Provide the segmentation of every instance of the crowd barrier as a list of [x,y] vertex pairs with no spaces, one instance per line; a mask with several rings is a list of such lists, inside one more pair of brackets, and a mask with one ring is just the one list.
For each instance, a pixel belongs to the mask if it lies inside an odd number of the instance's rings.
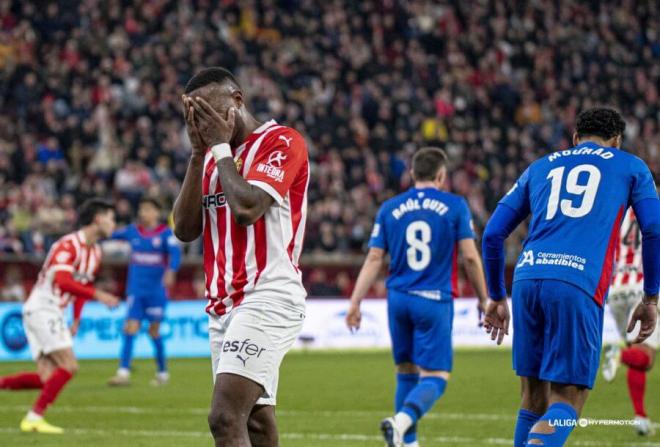
[[[360,330],[352,333],[347,329],[344,321],[348,304],[347,299],[308,299],[307,304],[306,319],[296,347],[305,349],[360,348],[386,348],[390,346],[386,300],[382,299],[364,300],[362,308],[362,324]],[[202,357],[210,355],[207,336],[208,328],[207,316],[204,312],[205,301],[201,300],[171,302],[168,307],[166,320],[162,323],[162,334],[166,342],[168,357]],[[126,309],[124,304],[113,310],[93,301],[85,306],[79,331],[74,340],[74,349],[79,359],[117,358],[120,349],[121,333]],[[31,358],[23,328],[20,303],[0,303],[0,361],[27,360]],[[455,313],[453,329],[453,346],[489,347],[495,345],[479,326],[476,299],[467,298],[455,300]],[[134,346],[136,357],[150,357],[153,350],[144,326]],[[618,336],[611,315],[606,311],[604,330],[604,341],[609,342],[617,341]],[[511,336],[505,338],[505,345],[511,345]]]

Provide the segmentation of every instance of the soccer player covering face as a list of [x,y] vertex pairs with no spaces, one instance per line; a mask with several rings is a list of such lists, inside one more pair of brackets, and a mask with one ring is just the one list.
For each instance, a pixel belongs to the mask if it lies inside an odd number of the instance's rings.
[[619,333],[627,345],[622,351],[617,344],[606,346],[602,374],[607,382],[613,381],[620,363],[624,363],[628,367],[627,376],[627,384],[634,411],[636,424],[634,427],[637,433],[644,436],[653,435],[655,431],[646,413],[644,402],[645,398],[646,378],[653,365],[656,351],[660,345],[660,319],[657,324],[655,331],[641,344],[634,343],[638,335],[638,326],[630,333],[626,332],[632,313],[644,296],[641,239],[641,233],[634,211],[630,208],[626,213],[621,229],[616,255],[616,269],[608,298],[609,308],[616,322]]
[[181,249],[169,226],[161,221],[161,205],[157,200],[145,196],[140,200],[138,212],[138,224],[126,226],[113,233],[112,238],[130,243],[131,249],[126,290],[128,310],[123,335],[119,370],[107,383],[112,386],[130,385],[130,370],[134,340],[143,320],[149,321],[149,335],[152,341],[157,367],[157,373],[151,383],[155,386],[167,384],[169,377],[166,362],[164,342],[160,335],[160,324],[164,318],[167,301],[167,288],[174,285],[176,272],[179,267],[181,258]]
[[[43,416],[46,410],[55,400],[64,387],[79,369],[72,348],[72,334],[77,329],[84,300],[95,299],[111,307],[117,306],[119,300],[113,294],[94,288],[92,284],[100,266],[101,250],[97,241],[110,236],[115,228],[115,219],[112,205],[99,199],[91,199],[82,205],[79,211],[80,230],[62,237],[51,247],[35,284],[23,307],[23,322],[32,355],[37,365],[37,372],[24,372],[9,376],[0,377],[0,390],[42,389],[32,408],[21,422],[20,429],[25,432],[60,434],[64,430],[46,422]],[[65,323],[64,310],[72,301],[74,305],[74,323],[70,330]]]
[[513,366],[522,383],[522,399],[514,436],[514,447],[531,446],[557,447],[565,445],[596,378],[601,348],[603,324],[603,305],[612,279],[615,253],[621,224],[628,206],[632,206],[641,230],[644,277],[644,296],[633,311],[628,332],[639,324],[639,332],[634,342],[642,343],[656,328],[660,264],[660,205],[650,170],[642,160],[620,149],[625,124],[618,112],[604,107],[582,111],[577,120],[573,148],[554,152],[532,163],[498,205],[484,232],[484,257],[491,301],[485,315],[485,327],[499,343],[508,330],[509,313],[504,282],[504,239],[531,213],[529,232],[515,270],[512,296],[514,333],[513,342]]
[[209,423],[217,447],[276,446],[278,442],[274,408],[276,401],[279,367],[285,354],[296,340],[304,320],[306,292],[303,287],[298,263],[304,232],[309,171],[307,149],[303,138],[295,130],[271,121],[260,123],[247,110],[243,91],[231,73],[221,68],[209,68],[195,75],[186,86],[183,98],[186,126],[192,145],[192,152],[184,182],[174,207],[175,236],[184,241],[191,241],[202,235],[213,374],[215,381]]
[[369,251],[356,283],[346,321],[351,330],[359,330],[361,319],[360,304],[383,267],[386,252],[390,254],[389,275],[387,280],[388,298],[388,315],[394,360],[396,364],[397,378],[394,407],[396,414],[381,422],[381,430],[388,446],[418,446],[416,430],[417,423],[444,393],[452,368],[452,342],[453,300],[458,291],[457,254],[461,252],[468,277],[480,300],[480,310],[485,304],[487,299],[485,279],[480,257],[474,241],[470,212],[466,202],[462,197],[442,191],[445,182],[447,158],[441,149],[429,147],[421,149],[415,154],[411,173],[415,183],[413,188],[385,202],[379,210],[369,244]]

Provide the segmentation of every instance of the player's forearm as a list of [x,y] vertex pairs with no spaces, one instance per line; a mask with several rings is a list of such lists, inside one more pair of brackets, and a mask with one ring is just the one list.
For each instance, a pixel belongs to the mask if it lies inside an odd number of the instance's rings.
[[376,259],[378,258],[368,256],[363,265],[357,279],[351,298],[351,303],[360,305],[360,303],[365,297],[377,278],[382,266],[382,259]]
[[506,297],[505,276],[505,258],[504,241],[515,228],[524,218],[520,216],[511,208],[505,205],[499,205],[491,217],[484,231],[482,247],[484,267],[488,291],[492,299],[498,300]]
[[63,292],[71,294],[80,297],[77,299],[92,299],[96,293],[95,288],[91,285],[82,284],[74,279],[72,273],[69,271],[59,271],[55,273],[54,280],[54,284]]
[[264,193],[258,188],[250,184],[239,174],[231,157],[226,157],[217,161],[218,176],[220,180],[228,204],[234,217],[239,225],[250,225],[256,222],[265,212],[271,203],[264,200]]
[[642,258],[644,277],[644,292],[649,297],[657,296],[660,288],[660,201],[656,199],[645,199],[633,206],[642,234]]
[[182,186],[173,208],[174,233],[179,240],[186,242],[190,242],[196,239],[202,233],[202,186],[203,168],[204,162],[203,157],[194,155],[190,159]]
[[483,267],[479,258],[466,259],[465,266],[466,274],[470,283],[474,289],[480,301],[485,302],[488,298],[484,274]]

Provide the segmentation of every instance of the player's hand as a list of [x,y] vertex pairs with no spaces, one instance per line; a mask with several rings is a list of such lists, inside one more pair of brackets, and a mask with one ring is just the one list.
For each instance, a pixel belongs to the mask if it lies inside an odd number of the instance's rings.
[[116,296],[110,293],[101,290],[97,290],[95,297],[98,301],[104,304],[110,308],[114,308],[118,306],[120,299]]
[[70,332],[73,338],[76,335],[79,329],[80,323],[80,319],[74,319],[71,324],[70,327]]
[[477,304],[478,318],[478,327],[483,327],[484,325],[484,317],[488,300],[487,299],[485,300],[479,300]]
[[360,328],[361,318],[361,313],[359,305],[354,305],[356,304],[351,303],[346,316],[346,322],[347,326],[351,332],[355,332]]
[[640,322],[640,328],[639,333],[634,342],[636,344],[641,343],[649,337],[654,331],[656,329],[658,309],[657,304],[657,300],[645,304],[641,301],[634,310],[629,324],[627,330],[628,333],[632,333],[638,321]]
[[204,157],[208,145],[205,144],[200,134],[195,121],[194,107],[191,98],[185,95],[182,95],[183,107],[187,133],[192,146],[192,155]]
[[169,289],[170,288],[175,284],[176,280],[176,273],[172,270],[166,270],[164,274],[163,280],[163,284],[165,288]]
[[485,313],[484,320],[484,326],[487,333],[491,335],[491,340],[496,340],[498,345],[502,343],[504,336],[508,334],[510,315],[507,299],[505,298],[499,301],[489,300]]
[[235,123],[236,110],[233,106],[228,109],[226,118],[222,116],[212,108],[210,104],[200,97],[195,97],[191,100],[194,106],[195,120],[197,127],[202,138],[210,146],[223,143],[229,143],[233,135]]

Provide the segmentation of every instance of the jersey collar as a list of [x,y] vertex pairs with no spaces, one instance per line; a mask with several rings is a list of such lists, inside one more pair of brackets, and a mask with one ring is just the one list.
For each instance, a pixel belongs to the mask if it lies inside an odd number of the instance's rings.
[[254,130],[252,134],[258,134],[262,133],[270,127],[274,125],[277,125],[277,122],[273,119],[272,119],[261,125],[261,126]]

